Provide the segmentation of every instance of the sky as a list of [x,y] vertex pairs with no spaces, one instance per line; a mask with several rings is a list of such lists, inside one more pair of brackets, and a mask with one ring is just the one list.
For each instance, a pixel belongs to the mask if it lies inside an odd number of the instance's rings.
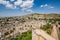
[[50,13],[55,13],[60,14],[60,0],[0,0],[0,17],[11,16],[19,16],[27,14],[38,13],[42,14],[43,13],[47,14]]

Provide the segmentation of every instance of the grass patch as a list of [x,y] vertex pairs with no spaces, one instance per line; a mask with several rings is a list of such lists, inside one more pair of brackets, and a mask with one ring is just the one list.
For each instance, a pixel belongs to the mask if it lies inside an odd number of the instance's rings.
[[28,31],[23,33],[15,38],[10,39],[12,40],[32,40],[32,30],[28,30]]

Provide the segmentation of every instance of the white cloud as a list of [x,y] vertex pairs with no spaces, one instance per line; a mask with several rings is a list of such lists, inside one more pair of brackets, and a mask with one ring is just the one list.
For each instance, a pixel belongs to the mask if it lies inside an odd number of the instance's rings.
[[29,9],[25,11],[32,13],[34,12],[31,10],[31,9]]
[[[12,9],[17,9],[17,7],[18,5],[21,10],[25,10],[29,12],[34,12],[29,8],[32,8],[34,4],[34,0],[23,0],[25,1],[21,0],[16,0],[18,1],[12,0],[8,1],[4,0],[0,0],[0,4],[6,5],[4,6]],[[11,4],[10,1],[12,2],[15,1],[14,4]],[[29,10],[28,11],[28,9],[29,9]]]
[[48,6],[48,4],[43,5],[46,6]]
[[43,4],[45,5],[40,5],[41,8],[50,8],[48,9],[52,8],[51,9],[55,7],[52,6],[47,4]]
[[34,2],[33,4],[34,0],[25,0],[27,1],[23,1],[22,5],[20,7],[24,8],[22,9],[29,8],[33,7]]
[[16,0],[9,0],[13,2],[14,1]]
[[45,5],[41,5],[40,7],[48,7],[48,4],[43,4]]
[[53,8],[55,7],[51,7],[49,8]]
[[18,1],[14,2],[14,5],[19,6],[24,2],[21,0],[17,0]]
[[13,4],[8,4],[5,6],[12,9],[16,9],[16,6],[13,6]]
[[17,8],[17,6],[19,6],[23,9],[25,9],[33,7],[34,2],[33,4],[34,0],[24,0],[26,1],[20,0],[16,0],[18,1],[12,0],[9,1],[16,1],[13,3],[15,4],[10,4],[10,2],[5,0],[0,0],[0,4],[2,4],[6,6],[6,7],[13,8]]
[[39,6],[42,7],[44,7],[44,5]]
[[13,9],[17,7],[15,6],[12,4],[11,5],[9,1],[1,0],[0,0],[0,4],[2,4],[9,8]]
[[17,0],[18,1],[14,2],[14,5],[19,6],[23,9],[21,10],[25,10],[29,8],[33,7],[34,2],[33,4],[34,0],[27,0],[23,1],[21,0]]

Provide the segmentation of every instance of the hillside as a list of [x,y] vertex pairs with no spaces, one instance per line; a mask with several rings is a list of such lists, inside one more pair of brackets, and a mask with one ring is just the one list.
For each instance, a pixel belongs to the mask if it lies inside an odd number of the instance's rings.
[[[60,21],[60,14],[37,14],[36,12],[35,14],[27,14],[27,15],[23,15],[24,16],[4,17],[4,18],[0,18],[0,32],[3,33],[2,36],[4,36],[9,39],[8,37],[9,37],[9,35],[15,33],[17,37],[17,33],[19,33],[18,31],[20,31],[22,33],[22,31],[25,32],[26,30],[31,30],[32,28],[40,28],[41,25],[44,25],[48,23],[51,23],[52,24],[57,22]],[[51,29],[50,26],[48,27],[48,25],[45,28],[44,27],[42,29],[44,30],[45,29],[49,28],[50,29]],[[51,30],[47,30],[48,34],[51,34]],[[13,35],[11,35],[13,37]],[[6,37],[7,35],[8,37]],[[23,30],[21,31],[21,30]],[[49,32],[48,31],[49,31]],[[3,37],[2,38],[3,38]]]

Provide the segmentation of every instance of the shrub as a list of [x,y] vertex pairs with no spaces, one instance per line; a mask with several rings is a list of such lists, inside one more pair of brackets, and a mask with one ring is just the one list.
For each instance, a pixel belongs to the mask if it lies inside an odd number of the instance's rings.
[[9,34],[9,32],[5,32],[4,34],[5,36]]
[[51,24],[47,23],[47,24],[40,27],[40,29],[44,30],[45,31],[49,34],[51,34],[51,30],[52,28]]

